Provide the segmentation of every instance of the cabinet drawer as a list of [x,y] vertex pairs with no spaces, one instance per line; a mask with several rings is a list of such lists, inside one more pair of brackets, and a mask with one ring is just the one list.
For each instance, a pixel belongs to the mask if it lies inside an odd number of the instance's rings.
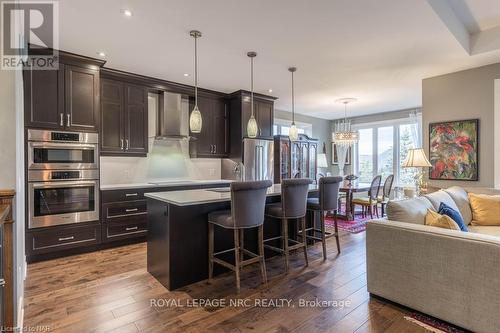
[[118,237],[125,238],[121,236],[141,236],[146,234],[147,230],[147,221],[137,221],[137,223],[123,224],[114,223],[107,225],[107,231],[106,238],[111,239]]
[[86,226],[46,230],[38,232],[31,232],[29,237],[31,250],[34,254],[51,252],[66,249],[96,244],[100,242],[100,225],[92,225],[90,226]]
[[101,195],[102,203],[118,202],[127,201],[132,201],[144,199],[144,189],[130,189],[126,190],[111,190],[101,191]]
[[104,218],[110,220],[124,217],[128,216],[141,215],[147,215],[147,200],[137,200],[135,201],[131,201],[118,203],[106,204],[103,205]]

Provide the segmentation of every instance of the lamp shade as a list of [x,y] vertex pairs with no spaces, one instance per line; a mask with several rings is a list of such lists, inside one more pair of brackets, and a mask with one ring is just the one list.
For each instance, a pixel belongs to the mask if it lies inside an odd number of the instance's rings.
[[291,141],[295,141],[298,140],[298,129],[295,124],[296,123],[292,123],[292,124],[289,130],[289,138]]
[[247,124],[247,136],[251,138],[255,138],[257,136],[258,130],[258,126],[255,118],[252,114]]
[[317,155],[317,166],[321,168],[326,168],[328,167],[326,155],[325,153],[321,153]]
[[189,120],[190,131],[193,133],[200,133],[202,128],[202,117],[201,113],[198,108],[196,104],[195,106],[191,113]]
[[403,167],[431,167],[431,165],[425,154],[424,150],[421,148],[417,148],[415,149],[409,149],[408,151],[408,155],[402,166]]

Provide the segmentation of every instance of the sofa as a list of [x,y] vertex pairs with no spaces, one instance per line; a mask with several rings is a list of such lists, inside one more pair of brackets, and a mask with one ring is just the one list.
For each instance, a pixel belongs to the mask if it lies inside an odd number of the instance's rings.
[[[450,188],[412,199],[389,202],[387,206],[387,219],[372,220],[367,223],[366,240],[367,274],[367,287],[370,294],[386,299],[475,332],[500,332],[500,226],[483,226],[471,225],[472,213],[467,191],[460,187],[455,186]],[[464,221],[468,226],[469,232],[439,228],[425,225],[425,217],[428,209],[437,211],[441,201],[459,211]],[[484,190],[478,191],[472,190],[476,193],[492,193]]]

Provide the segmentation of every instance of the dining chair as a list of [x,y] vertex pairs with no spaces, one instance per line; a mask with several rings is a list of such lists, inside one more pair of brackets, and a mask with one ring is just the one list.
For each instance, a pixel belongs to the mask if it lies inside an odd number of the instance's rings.
[[[242,267],[256,262],[260,263],[262,283],[267,283],[267,277],[264,256],[263,229],[264,216],[267,190],[272,185],[272,181],[268,180],[260,181],[233,182],[230,186],[231,200],[231,210],[216,211],[208,214],[208,220],[209,268],[209,281],[212,281],[214,262],[228,268],[236,273],[236,284],[238,292],[240,291],[240,271]],[[234,247],[232,248],[214,253],[214,225],[227,229],[233,229]],[[257,228],[258,232],[257,248],[259,253],[257,254],[245,249],[243,237],[244,229]],[[234,251],[235,262],[234,265],[216,256],[227,253]],[[243,260],[245,254],[251,258]]]
[[352,200],[353,214],[354,214],[356,204],[362,206],[363,217],[366,217],[366,211],[370,212],[370,217],[373,218],[373,208],[375,208],[375,212],[377,217],[379,217],[377,206],[380,187],[381,181],[381,175],[374,177],[371,183],[370,188],[368,192],[368,197],[357,197]]
[[[281,221],[281,236],[273,237],[264,240],[264,246],[269,249],[284,255],[285,263],[285,271],[288,272],[289,268],[289,254],[291,250],[302,248],[304,253],[306,267],[308,265],[307,248],[307,241],[305,237],[302,237],[301,242],[289,238],[288,225],[288,220],[300,221],[302,230],[306,230],[306,219],[305,221],[307,198],[309,190],[309,186],[313,181],[308,178],[297,178],[293,179],[284,179],[281,183],[281,202],[266,205],[265,214],[267,216]],[[266,243],[280,239],[281,247],[272,246]]]
[[[313,215],[312,219],[313,223],[312,227],[304,229],[299,234],[306,237],[306,239],[311,239],[322,242],[323,254],[323,260],[327,260],[326,245],[326,238],[335,237],[337,246],[338,253],[340,253],[340,247],[337,220],[339,190],[340,184],[343,180],[343,177],[324,177],[319,179],[319,198],[309,198],[307,201],[307,209],[311,211]],[[333,212],[334,228],[334,233],[325,231],[325,214],[329,212]],[[317,225],[315,220],[316,212],[319,212],[320,218],[319,229],[317,229]],[[320,237],[317,237],[318,233]]]
[[382,218],[385,214],[385,207],[390,199],[390,197],[392,190],[392,186],[394,178],[394,177],[393,173],[385,179],[384,184],[382,188],[382,195],[378,195],[378,203],[380,203],[381,207],[381,212]]

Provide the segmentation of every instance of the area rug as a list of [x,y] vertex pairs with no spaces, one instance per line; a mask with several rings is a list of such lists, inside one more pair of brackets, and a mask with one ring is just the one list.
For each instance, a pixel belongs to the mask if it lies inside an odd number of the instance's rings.
[[[344,231],[355,234],[362,232],[366,230],[366,222],[371,218],[361,218],[360,216],[356,216],[354,221],[350,221],[339,219],[337,221],[338,229]],[[334,230],[334,222],[333,217],[326,216],[325,221],[325,225],[326,229]]]
[[429,316],[424,315],[420,313],[411,313],[403,318],[422,327],[426,329],[431,332],[438,333],[464,333],[468,331],[462,329],[442,321]]

